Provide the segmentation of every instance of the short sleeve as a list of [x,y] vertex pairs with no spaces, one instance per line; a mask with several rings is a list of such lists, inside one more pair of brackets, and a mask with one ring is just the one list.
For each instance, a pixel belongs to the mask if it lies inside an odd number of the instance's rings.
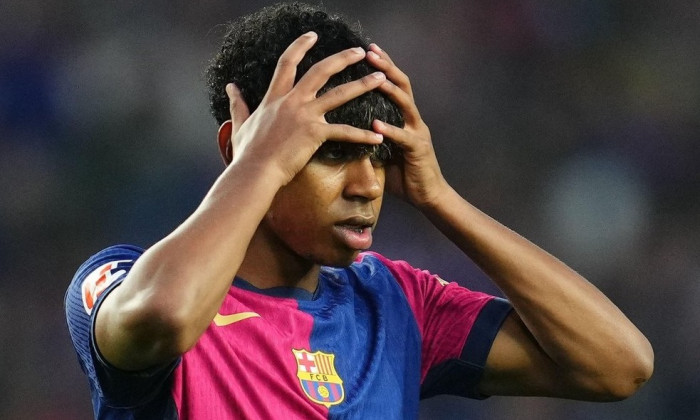
[[505,299],[494,297],[484,304],[470,328],[461,351],[458,357],[451,357],[430,367],[423,381],[421,389],[421,398],[427,398],[435,395],[448,394],[477,399],[483,399],[489,396],[478,393],[476,389],[482,377],[488,355],[492,346],[493,342],[505,319],[512,310],[510,303]]
[[421,378],[421,397],[425,398],[440,394],[449,394],[475,398],[485,398],[475,390],[481,378],[487,357],[494,340],[504,321],[513,308],[507,300],[492,295],[470,290],[454,282],[448,282],[428,271],[416,269],[403,261],[391,261],[377,254],[402,287],[415,316],[421,333],[422,345]]
[[94,405],[104,404],[116,408],[128,408],[142,405],[154,398],[172,371],[175,364],[138,372],[126,372],[112,366],[102,358],[95,343],[94,332],[94,321],[101,304],[110,293],[123,282],[134,263],[144,251],[140,248],[129,245],[117,245],[101,251],[93,256],[80,266],[69,286],[65,296],[65,306],[68,329],[82,369],[89,381]]

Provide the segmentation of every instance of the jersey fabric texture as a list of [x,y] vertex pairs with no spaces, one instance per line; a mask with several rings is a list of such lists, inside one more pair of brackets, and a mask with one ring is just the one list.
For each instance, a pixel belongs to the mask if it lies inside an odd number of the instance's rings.
[[494,338],[511,307],[506,300],[467,289],[400,261],[391,261],[376,253],[361,253],[356,261],[347,268],[322,268],[316,293],[290,288],[257,289],[242,279],[236,278],[214,320],[193,348],[171,364],[139,372],[126,372],[112,366],[101,356],[94,339],[94,320],[105,297],[125,280],[131,267],[143,252],[139,247],[120,245],[102,251],[92,257],[79,268],[66,294],[66,311],[69,330],[81,367],[89,380],[95,419],[215,419],[416,419],[420,398],[446,393],[482,399],[475,391]]

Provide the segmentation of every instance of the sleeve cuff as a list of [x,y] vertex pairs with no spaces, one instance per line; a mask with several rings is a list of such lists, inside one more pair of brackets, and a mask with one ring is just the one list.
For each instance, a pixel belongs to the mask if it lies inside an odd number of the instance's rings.
[[443,394],[456,395],[476,399],[484,399],[489,396],[478,393],[476,389],[482,377],[488,355],[494,340],[504,321],[512,309],[511,305],[506,299],[494,298],[483,307],[467,338],[459,359],[450,359],[434,367],[428,372],[421,388],[421,399]]

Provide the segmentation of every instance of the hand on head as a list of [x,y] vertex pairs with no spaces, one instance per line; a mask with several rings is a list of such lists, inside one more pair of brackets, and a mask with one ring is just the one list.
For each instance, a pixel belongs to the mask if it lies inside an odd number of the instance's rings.
[[[295,85],[297,66],[317,39],[317,34],[310,32],[299,37],[281,54],[267,92],[258,108],[251,114],[247,115],[247,107],[238,104],[243,101],[239,91],[231,84],[226,87],[231,105],[231,136],[233,145],[232,163],[244,158],[272,165],[279,173],[282,185],[290,181],[310,159],[323,142],[329,140],[368,144],[380,144],[384,138],[381,134],[344,124],[328,124],[324,118],[325,114],[350,100],[378,87],[386,78],[382,72],[376,72],[354,81],[337,86],[319,96],[316,95],[332,76],[348,66],[365,58],[365,52],[360,48],[351,48],[332,55],[314,64]],[[220,135],[219,144],[225,143],[221,137],[229,132],[225,128]]]
[[371,44],[367,56],[368,62],[387,76],[387,80],[378,86],[378,90],[386,94],[400,109],[406,124],[402,127],[397,127],[378,120],[373,122],[373,129],[398,145],[402,150],[401,158],[396,164],[387,166],[386,183],[387,190],[418,207],[428,206],[435,202],[448,186],[442,175],[434,150],[429,129],[421,117],[415,102],[410,81],[407,75],[397,67],[388,54],[375,44]]

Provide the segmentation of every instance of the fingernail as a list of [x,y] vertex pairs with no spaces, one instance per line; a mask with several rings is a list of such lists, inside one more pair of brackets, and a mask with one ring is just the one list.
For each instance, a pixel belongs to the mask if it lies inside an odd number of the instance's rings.
[[317,35],[314,31],[310,31],[306,33],[303,36],[311,38],[313,38],[317,37]]
[[360,47],[356,47],[351,49],[353,53],[358,54],[364,54],[364,49]]
[[374,46],[380,53],[382,50],[376,43],[372,43],[371,46]]
[[375,79],[380,80],[385,79],[386,76],[385,75],[383,72],[375,72],[371,74],[371,78],[372,77]]
[[382,141],[383,139],[383,135],[379,133],[375,133],[375,138],[378,140]]

